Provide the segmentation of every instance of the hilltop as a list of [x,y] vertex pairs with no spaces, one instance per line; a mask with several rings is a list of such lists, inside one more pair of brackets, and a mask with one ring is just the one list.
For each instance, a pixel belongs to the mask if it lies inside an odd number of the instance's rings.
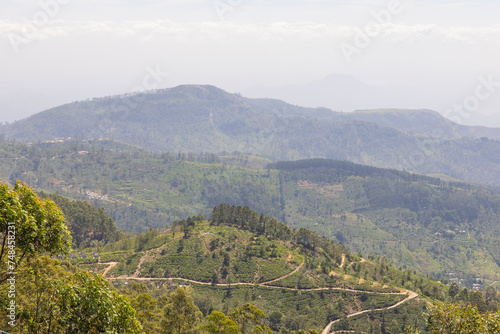
[[293,230],[275,219],[253,211],[247,207],[221,205],[213,209],[211,220],[207,221],[200,215],[176,222],[170,229],[161,232],[152,230],[138,236],[132,241],[127,239],[94,249],[100,256],[99,260],[77,259],[71,261],[85,268],[101,272],[117,286],[123,286],[123,282],[137,281],[147,284],[157,295],[180,284],[191,287],[195,301],[206,316],[213,310],[227,311],[246,302],[251,302],[267,314],[280,313],[279,319],[271,325],[276,329],[293,330],[312,328],[320,332],[330,326],[334,329],[352,329],[364,331],[385,326],[389,332],[398,332],[408,325],[417,323],[423,326],[422,309],[429,300],[445,298],[449,289],[445,286],[419,276],[412,271],[400,271],[392,267],[385,258],[367,259],[349,253],[345,247],[306,229]]

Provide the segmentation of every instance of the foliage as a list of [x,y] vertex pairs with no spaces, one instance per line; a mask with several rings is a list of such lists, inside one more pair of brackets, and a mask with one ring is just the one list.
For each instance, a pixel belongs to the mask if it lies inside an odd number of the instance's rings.
[[204,332],[211,334],[240,334],[238,326],[234,321],[223,313],[216,311],[212,311],[212,313],[206,317],[207,324],[200,327]]
[[59,208],[50,199],[39,199],[32,189],[18,181],[11,190],[6,184],[0,184],[0,241],[1,245],[0,254],[0,282],[4,282],[9,276],[6,272],[15,272],[19,265],[39,254],[47,253],[51,254],[67,254],[71,241],[71,236],[64,222],[63,216]]
[[349,246],[351,251],[385,256],[398,267],[415,269],[442,281],[449,279],[448,274],[454,270],[469,288],[483,273],[486,279],[497,280],[500,273],[500,252],[497,246],[500,236],[496,224],[500,216],[500,196],[495,190],[458,182],[448,182],[418,174],[358,165],[354,163],[319,159],[277,163],[264,170],[255,170],[220,163],[226,158],[208,154],[152,154],[105,140],[86,142],[74,141],[27,146],[22,144],[0,143],[0,152],[10,159],[0,159],[0,177],[13,182],[18,178],[39,190],[54,192],[76,199],[89,199],[92,204],[103,207],[122,230],[129,232],[146,232],[149,227],[160,228],[193,215],[209,216],[215,207],[222,203],[243,207],[247,206],[281,220],[291,229],[307,228]]
[[476,307],[468,306],[462,307],[456,304],[446,304],[442,303],[432,307],[428,313],[428,325],[431,333],[467,334],[486,333],[500,333],[500,312],[494,313],[480,313]]
[[120,295],[110,288],[107,282],[98,275],[81,272],[75,274],[72,278],[58,287],[58,291],[61,295],[61,301],[60,308],[62,313],[66,315],[62,317],[59,321],[69,333],[73,333],[90,332],[141,333],[141,327],[139,323],[135,318],[136,313],[125,297]]
[[202,314],[193,302],[193,299],[187,294],[186,290],[182,288],[178,288],[168,296],[168,300],[164,308],[164,317],[162,321],[162,333],[169,334],[181,334],[196,333],[196,327],[202,318]]
[[[139,277],[149,277],[153,283],[155,278],[162,279],[169,278],[175,281],[180,278],[209,283],[211,285],[192,284],[194,302],[206,316],[213,311],[228,313],[230,308],[250,302],[270,314],[279,311],[282,317],[278,322],[275,316],[265,325],[275,329],[293,331],[305,328],[320,330],[327,321],[342,318],[348,310],[364,310],[388,307],[404,299],[406,294],[392,294],[400,291],[396,286],[416,291],[421,295],[440,300],[449,298],[448,287],[418,275],[412,270],[402,271],[394,268],[385,257],[362,259],[347,252],[344,246],[319,236],[315,233],[306,229],[292,230],[276,220],[243,207],[230,206],[224,204],[213,209],[225,219],[206,221],[200,216],[195,216],[176,222],[169,230],[162,232],[149,231],[130,240],[128,257],[115,257],[120,263],[116,268],[124,267],[123,271],[109,271],[108,275],[117,275],[137,273]],[[138,240],[147,239],[146,252],[134,253]],[[420,321],[424,321],[421,313],[423,306],[416,305],[413,311]],[[341,292],[344,288],[355,293]],[[111,249],[114,244],[109,244],[104,248]],[[395,314],[394,318],[398,319],[402,316]],[[289,232],[274,233],[281,230]]]
[[[7,317],[3,313],[6,308],[2,306],[1,328],[14,328],[13,333],[100,333],[105,332],[110,333],[137,334],[142,332],[140,324],[136,319],[136,313],[125,296],[119,295],[101,276],[83,271],[66,264],[62,266],[58,261],[45,257],[35,257],[28,263],[19,268],[18,275],[23,278],[16,281],[16,311],[18,319],[15,327],[7,326],[4,322]],[[2,304],[8,302],[7,289],[3,287],[1,293]]]
[[93,245],[92,241],[99,241],[106,243],[116,241],[121,237],[121,233],[114,223],[113,219],[107,215],[103,208],[96,207],[84,201],[72,201],[58,194],[47,195],[41,192],[40,196],[43,198],[49,198],[53,200],[62,211],[67,225],[73,238],[73,241],[76,247],[89,247]]
[[263,321],[266,317],[263,311],[259,309],[250,303],[247,303],[232,310],[228,315],[234,322],[238,324],[239,329],[240,333],[245,334],[250,333],[254,334],[267,333],[273,333],[268,327],[264,325]]

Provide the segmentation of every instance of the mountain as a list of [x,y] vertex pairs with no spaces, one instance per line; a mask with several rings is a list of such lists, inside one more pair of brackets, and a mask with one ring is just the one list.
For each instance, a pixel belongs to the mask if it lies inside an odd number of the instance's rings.
[[288,85],[277,87],[254,86],[244,91],[244,94],[253,97],[266,97],[280,99],[298,105],[314,107],[325,107],[341,111],[350,111],[361,108],[373,108],[375,105],[381,107],[387,104],[387,100],[386,93],[379,89],[363,83],[350,75],[336,74],[332,74],[322,79],[316,80],[304,85]]
[[[323,108],[303,108],[272,99],[249,99],[236,94],[231,94],[212,86],[188,85],[146,93],[102,98],[68,104],[48,110],[1,128],[4,138],[30,142],[64,140],[70,137],[80,139],[101,139],[106,138],[160,152],[239,152],[264,157],[275,161],[320,158],[344,160],[380,167],[408,170],[424,174],[445,174],[458,179],[500,185],[500,142],[486,138],[474,138],[487,132],[479,128],[460,127],[431,111],[385,110],[347,114],[339,113]],[[496,137],[497,131],[490,128],[489,135]]]
[[358,110],[345,115],[349,119],[375,123],[381,126],[389,127],[416,134],[423,134],[435,137],[450,138],[459,138],[463,137],[480,138],[486,138],[494,140],[500,140],[500,129],[477,126],[466,126],[457,124],[445,118],[437,112],[431,110],[387,109],[375,109],[373,110]]

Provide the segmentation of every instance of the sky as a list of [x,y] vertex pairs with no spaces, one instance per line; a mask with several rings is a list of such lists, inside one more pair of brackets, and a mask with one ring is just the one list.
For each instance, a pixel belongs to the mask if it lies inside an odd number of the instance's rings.
[[[461,124],[500,127],[500,25],[498,21],[500,1],[425,0],[374,1],[360,0],[29,0],[1,0],[0,5],[0,122],[11,122],[52,107],[75,101],[136,91],[171,87],[183,84],[211,84],[231,92],[250,93],[255,86],[275,88],[286,85],[305,85],[333,74],[350,76],[368,86],[390,92],[391,96],[372,108],[423,108],[435,110]],[[363,91],[349,93],[349,108],[336,108],[335,102],[328,106],[337,110],[368,108],[363,101]]]

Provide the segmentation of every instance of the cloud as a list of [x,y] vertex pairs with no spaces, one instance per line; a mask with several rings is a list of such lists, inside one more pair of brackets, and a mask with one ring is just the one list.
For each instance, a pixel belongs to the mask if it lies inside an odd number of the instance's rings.
[[[354,37],[364,26],[326,24],[313,22],[278,22],[263,24],[241,24],[229,22],[178,22],[167,20],[115,22],[109,21],[91,21],[69,22],[61,20],[54,20],[39,29],[40,38],[52,38],[85,35],[105,35],[110,38],[117,37],[127,37],[152,39],[152,37],[177,39],[181,37],[215,41],[225,41],[237,37],[242,37],[260,41],[262,35],[273,36],[272,40],[282,40],[290,38],[307,39],[320,39],[327,40]],[[436,24],[390,24],[382,28],[381,37],[399,43],[411,43],[438,40],[442,42],[454,42],[471,44],[488,43],[496,41],[500,38],[500,25],[480,27],[468,26],[440,26]],[[12,33],[23,35],[31,23],[0,20],[0,38],[5,38]]]

